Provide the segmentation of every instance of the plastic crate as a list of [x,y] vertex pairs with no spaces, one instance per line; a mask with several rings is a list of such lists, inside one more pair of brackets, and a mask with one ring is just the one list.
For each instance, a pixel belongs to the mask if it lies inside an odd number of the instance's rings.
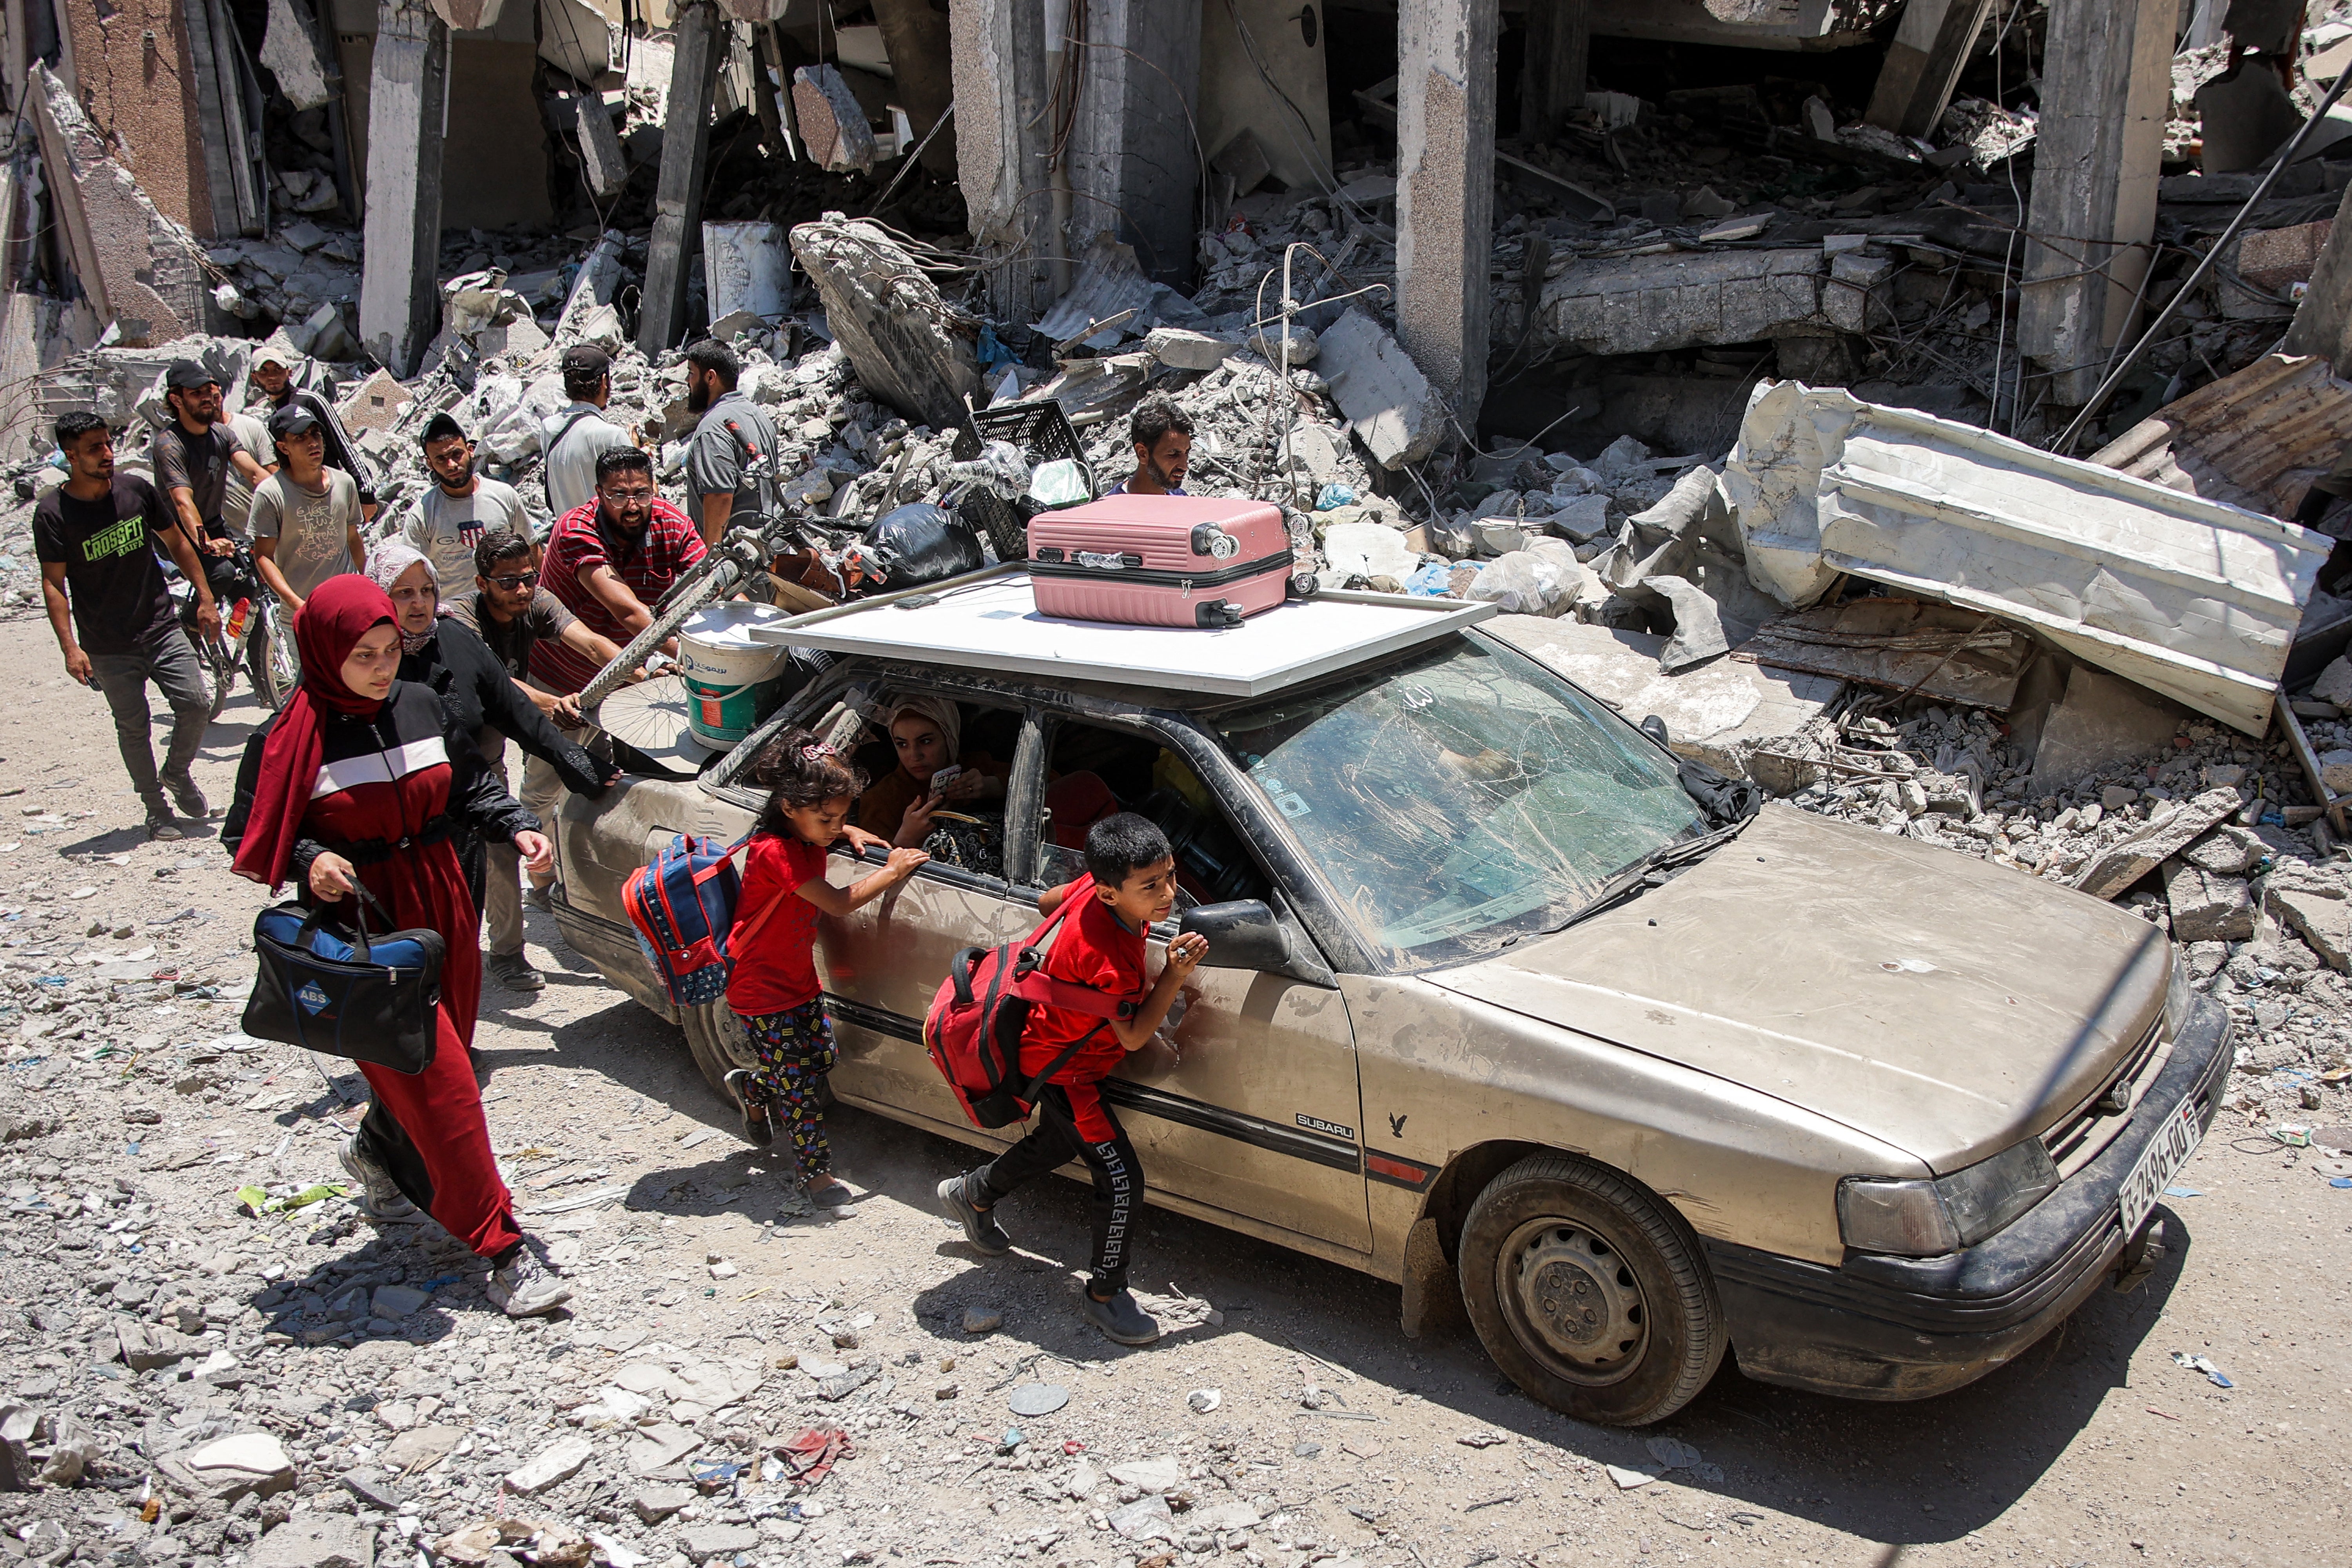
[[[1062,406],[1054,399],[1034,399],[975,412],[971,426],[958,431],[950,453],[955,461],[976,459],[985,440],[1003,440],[1020,449],[1033,468],[1045,461],[1076,459],[1085,472],[1090,492],[1098,492],[1098,484],[1075,429]],[[1007,502],[974,486],[958,505],[958,511],[991,542],[1000,561],[1020,561],[1027,558],[1026,523],[1034,510],[1018,502]]]

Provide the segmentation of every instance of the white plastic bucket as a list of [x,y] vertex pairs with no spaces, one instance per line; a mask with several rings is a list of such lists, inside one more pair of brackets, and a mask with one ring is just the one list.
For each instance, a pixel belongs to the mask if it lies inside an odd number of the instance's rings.
[[751,626],[778,624],[788,618],[788,613],[774,606],[729,601],[705,608],[688,620],[679,632],[677,668],[687,689],[691,732],[706,742],[724,749],[744,740],[772,707],[789,656],[785,647],[752,640]]
[[772,323],[790,312],[792,256],[782,226],[772,223],[747,221],[703,224],[703,253],[709,320],[718,323],[738,310],[747,310]]

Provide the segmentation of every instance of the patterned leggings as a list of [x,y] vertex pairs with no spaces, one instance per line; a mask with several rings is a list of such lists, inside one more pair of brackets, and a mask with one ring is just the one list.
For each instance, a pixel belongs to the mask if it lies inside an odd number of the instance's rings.
[[772,1123],[777,1121],[776,1106],[782,1109],[779,1134],[787,1132],[803,1181],[830,1173],[833,1164],[821,1106],[823,1080],[836,1060],[835,1042],[820,1000],[797,1007],[775,1014],[743,1016],[740,1020],[761,1065],[747,1079],[744,1098],[751,1105],[768,1109]]

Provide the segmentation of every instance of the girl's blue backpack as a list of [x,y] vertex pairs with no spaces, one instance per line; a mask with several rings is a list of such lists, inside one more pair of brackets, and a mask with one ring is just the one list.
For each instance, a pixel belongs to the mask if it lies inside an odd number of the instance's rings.
[[[684,1006],[708,1005],[723,998],[731,967],[729,947],[741,890],[740,876],[732,858],[749,837],[724,846],[714,838],[680,835],[624,884],[623,903],[648,961],[672,1003]],[[750,939],[773,910],[781,898],[761,911],[744,933]]]

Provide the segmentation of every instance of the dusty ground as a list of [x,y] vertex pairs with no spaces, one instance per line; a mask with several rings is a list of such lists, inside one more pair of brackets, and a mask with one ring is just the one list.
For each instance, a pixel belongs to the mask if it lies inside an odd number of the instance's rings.
[[[0,718],[0,1430],[26,1437],[34,1468],[61,1437],[92,1445],[83,1484],[0,1497],[6,1548],[55,1561],[333,1563],[332,1533],[377,1528],[377,1560],[405,1562],[499,1509],[499,1476],[570,1438],[587,1441],[582,1468],[506,1511],[595,1535],[603,1560],[814,1564],[1118,1563],[1349,1560],[1417,1568],[1643,1558],[1780,1564],[2344,1561],[2352,1378],[2352,1196],[2227,1110],[2168,1203],[2172,1250],[2139,1293],[2103,1294],[2017,1363],[1963,1392],[1919,1405],[1874,1406],[1788,1393],[1724,1373],[1665,1427],[1637,1436],[1573,1424],[1510,1392],[1474,1342],[1404,1342],[1395,1288],[1183,1219],[1155,1214],[1139,1253],[1139,1288],[1211,1302],[1218,1315],[1142,1352],[1118,1350],[1077,1324],[1071,1265],[1085,1251],[1078,1187],[1024,1194],[1007,1211],[1023,1250],[983,1262],[930,1209],[931,1184],[962,1163],[957,1147],[845,1109],[835,1119],[842,1170],[868,1194],[844,1221],[779,1215],[779,1175],[739,1143],[674,1031],[576,968],[537,915],[531,952],[551,981],[537,998],[488,991],[480,1041],[491,1126],[529,1224],[575,1261],[576,1314],[518,1328],[485,1306],[467,1256],[433,1241],[430,1223],[371,1227],[338,1198],[260,1221],[239,1207],[235,1188],[329,1181],[356,1080],[288,1047],[226,1048],[242,982],[254,889],[230,877],[212,839],[145,844],[100,698],[65,681],[45,624],[21,616],[0,629],[15,693]],[[226,1434],[278,1436],[299,1484],[267,1500],[194,1498],[155,1464]],[[851,1427],[857,1451],[811,1492],[761,1478],[758,1446],[829,1419]],[[696,1444],[687,1462],[745,1461],[740,1486],[648,1524],[636,1504],[664,1484],[631,1468]],[[1104,1472],[1165,1455],[1179,1503],[1166,1539],[1122,1537],[1103,1521],[1147,1493]],[[221,805],[256,710],[241,693],[214,731],[198,778]],[[160,1371],[127,1370],[118,1325],[164,1320],[194,1337]],[[577,1562],[557,1537],[457,1546],[461,1560]],[[1695,1462],[1624,1490],[1603,1467],[1644,1464],[1657,1437],[1697,1450]],[[1025,1419],[1006,1400],[1036,1380],[1068,1389],[1065,1408]],[[823,1398],[809,1363],[877,1373],[838,1402]],[[2235,1389],[2174,1364],[2174,1351],[2208,1355]],[[966,1333],[966,1309],[1003,1316],[994,1332]],[[2352,1121],[2338,1089],[2313,1122]],[[1300,1403],[1310,1384],[1339,1396],[1318,1412]]]

